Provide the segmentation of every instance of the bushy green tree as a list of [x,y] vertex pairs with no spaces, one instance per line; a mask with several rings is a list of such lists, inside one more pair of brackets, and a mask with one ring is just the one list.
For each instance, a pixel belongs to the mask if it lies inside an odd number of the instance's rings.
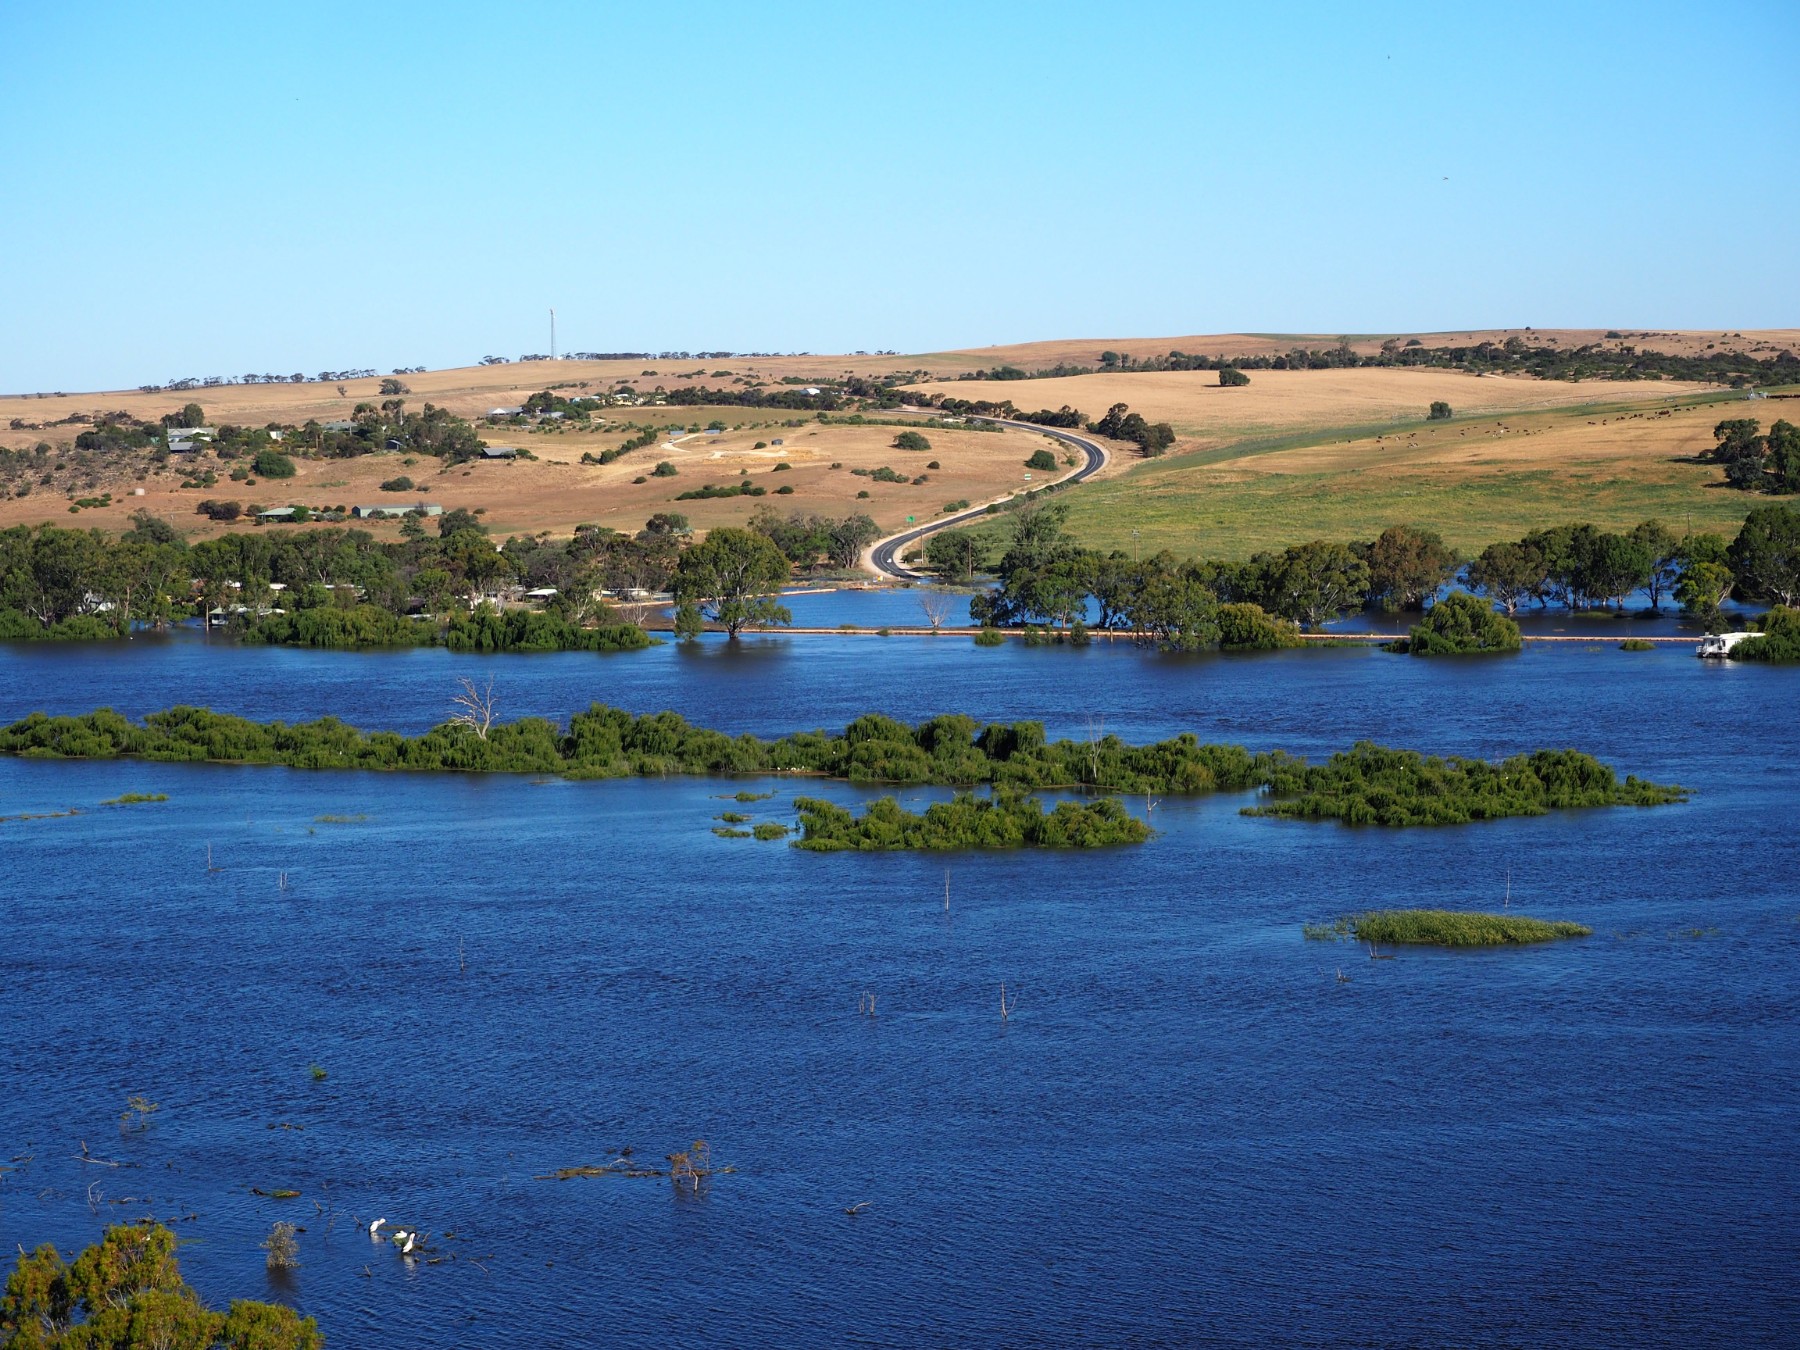
[[1218,371],[1218,383],[1220,387],[1238,387],[1247,386],[1250,382],[1250,377],[1240,369],[1229,365],[1222,365]]
[[960,529],[948,529],[929,536],[924,550],[927,564],[946,580],[972,581],[976,570],[981,566],[983,550],[977,537],[969,531]]
[[911,451],[928,451],[931,447],[931,443],[924,435],[917,431],[911,430],[906,430],[898,433],[891,444],[893,448]]
[[1428,420],[1449,420],[1453,415],[1451,405],[1444,400],[1431,401],[1428,411]]
[[1347,546],[1322,540],[1288,548],[1271,563],[1266,585],[1278,612],[1313,627],[1363,605],[1369,590],[1370,576],[1368,565]]
[[263,478],[282,479],[294,477],[296,473],[296,468],[292,460],[280,452],[273,449],[265,448],[257,453],[250,466],[253,473]]
[[791,612],[777,601],[774,594],[790,575],[789,561],[768,537],[750,529],[723,527],[710,531],[705,540],[682,553],[674,579],[674,593],[678,606],[678,620],[690,634],[701,616],[725,628],[729,638],[735,640],[745,627],[762,627],[791,623]]
[[1785,606],[1793,606],[1800,597],[1800,510],[1784,505],[1768,505],[1751,510],[1730,549],[1729,558],[1740,592],[1770,598]]
[[1371,544],[1360,550],[1370,570],[1369,600],[1388,610],[1420,610],[1456,572],[1459,561],[1435,531],[1403,525],[1390,526]]
[[1473,589],[1499,603],[1509,616],[1515,615],[1519,604],[1534,595],[1541,594],[1548,578],[1542,553],[1530,543],[1503,542],[1490,545],[1468,566],[1467,579]]

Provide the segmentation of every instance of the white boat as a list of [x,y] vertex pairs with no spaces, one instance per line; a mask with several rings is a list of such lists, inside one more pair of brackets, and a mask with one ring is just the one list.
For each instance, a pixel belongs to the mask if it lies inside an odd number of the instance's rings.
[[1737,644],[1745,639],[1757,635],[1751,632],[1741,631],[1706,635],[1701,640],[1695,654],[1702,658],[1728,658]]

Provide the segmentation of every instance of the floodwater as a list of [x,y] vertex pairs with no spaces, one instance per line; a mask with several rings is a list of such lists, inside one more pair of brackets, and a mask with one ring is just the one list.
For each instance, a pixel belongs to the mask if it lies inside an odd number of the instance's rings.
[[[1573,744],[1631,773],[1696,789],[1691,803],[1396,833],[1244,817],[1240,795],[1156,803],[1149,845],[1093,854],[823,855],[711,834],[721,810],[791,820],[792,781],[595,782],[152,764],[0,760],[0,958],[0,1166],[0,1248],[91,1242],[107,1222],[155,1215],[184,1236],[183,1269],[210,1301],[277,1296],[317,1316],[332,1345],[1782,1345],[1799,1327],[1800,857],[1791,671],[1698,662],[1684,646],[1624,654],[1606,637],[1481,661],[1424,661],[1361,648],[1175,659],[1124,647],[978,649],[967,638],[767,637],[629,653],[472,658],[435,650],[358,655],[241,647],[185,633],[116,644],[0,647],[0,718],[112,706],[133,715],[185,701],[258,718],[319,716],[414,732],[444,718],[457,677],[491,678],[504,715],[565,716],[595,700],[757,734],[841,724],[861,712],[1044,719],[1054,734],[1154,738],[1178,732],[1319,756],[1359,739],[1482,756]],[[1594,937],[1525,951],[1368,953],[1302,938],[1302,923],[1388,903],[1500,908],[1592,924]],[[689,1195],[656,1178],[538,1179],[560,1167],[662,1157],[703,1137],[731,1172]],[[300,1223],[301,1269],[273,1282],[258,1245],[276,1219]],[[428,1258],[409,1262],[359,1228],[377,1216],[430,1234]],[[830,622],[910,622],[834,596]],[[131,1094],[158,1103],[146,1130],[119,1128]],[[102,807],[124,792],[167,793],[167,802]],[[803,790],[849,802],[871,794],[809,782]]]

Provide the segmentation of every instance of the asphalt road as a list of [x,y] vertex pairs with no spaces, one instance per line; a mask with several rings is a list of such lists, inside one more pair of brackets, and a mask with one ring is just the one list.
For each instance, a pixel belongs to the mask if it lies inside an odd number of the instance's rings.
[[[900,552],[917,541],[939,531],[987,517],[985,503],[950,516],[943,517],[886,538],[874,545],[868,556],[868,565],[881,574],[902,581],[924,580],[925,576],[902,565],[899,560]],[[972,418],[984,422],[1036,432],[1067,444],[1083,452],[1086,462],[1068,477],[1057,481],[1061,483],[1077,483],[1097,473],[1106,463],[1106,452],[1097,442],[1075,432],[1001,418]]]

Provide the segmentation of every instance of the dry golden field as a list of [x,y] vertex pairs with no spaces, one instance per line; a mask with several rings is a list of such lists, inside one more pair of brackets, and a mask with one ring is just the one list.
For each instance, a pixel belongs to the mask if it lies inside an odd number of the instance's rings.
[[1328,370],[1250,372],[1249,386],[1221,388],[1215,371],[1101,374],[1029,381],[959,381],[926,385],[931,390],[969,399],[1011,399],[1021,407],[1054,409],[1067,404],[1097,419],[1111,404],[1124,402],[1151,422],[1170,422],[1177,434],[1176,453],[1214,448],[1253,438],[1282,437],[1311,432],[1343,438],[1359,428],[1384,427],[1407,420],[1423,420],[1432,401],[1447,401],[1458,416],[1514,413],[1596,402],[1663,402],[1673,395],[1703,392],[1707,386],[1674,382],[1561,382],[1519,377],[1481,376],[1456,371],[1365,367]]
[[[40,522],[122,529],[139,508],[170,520],[194,539],[250,526],[247,521],[223,526],[195,513],[199,501],[218,497],[266,507],[300,503],[312,507],[428,503],[484,510],[483,521],[497,535],[544,531],[565,535],[584,522],[635,531],[657,511],[680,511],[698,529],[745,522],[758,506],[838,515],[865,511],[887,532],[939,515],[950,502],[987,500],[1025,486],[1023,461],[1037,448],[1065,449],[1041,436],[1022,431],[984,432],[925,427],[932,449],[922,452],[892,449],[896,426],[782,426],[759,421],[718,435],[673,435],[604,466],[580,464],[581,453],[619,443],[618,435],[524,434],[511,427],[488,434],[489,443],[525,447],[536,460],[476,461],[444,468],[436,458],[389,453],[334,460],[296,459],[296,477],[247,484],[228,481],[220,465],[214,487],[181,489],[179,471],[107,479],[91,492],[110,491],[113,503],[69,514],[66,496],[46,491],[0,501],[0,526]],[[708,484],[729,485],[743,480],[763,488],[767,495],[678,501],[677,494]],[[850,471],[887,466],[925,484],[878,482]],[[672,412],[726,420],[743,409],[629,409],[629,413]],[[404,475],[417,484],[413,492],[383,492],[379,483]],[[398,537],[399,522],[358,522],[378,535]],[[675,477],[649,476],[660,461],[675,466]]]

